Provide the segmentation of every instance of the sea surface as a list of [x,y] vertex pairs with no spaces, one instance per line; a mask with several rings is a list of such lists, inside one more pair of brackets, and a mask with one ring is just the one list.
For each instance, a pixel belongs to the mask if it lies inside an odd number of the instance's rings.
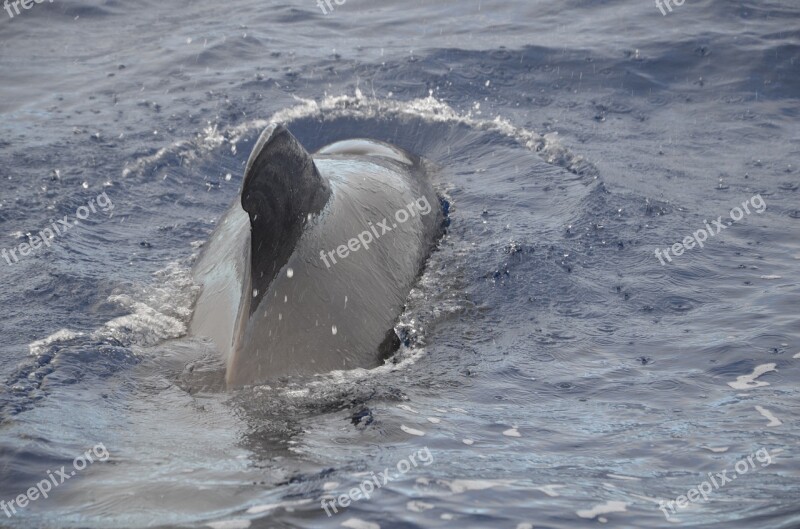
[[[315,1],[54,0],[32,4],[12,17],[0,8],[0,244],[0,447],[0,499],[7,504],[52,475],[53,490],[8,516],[0,509],[0,528],[317,528],[384,529],[439,528],[798,528],[800,521],[800,6],[796,0],[689,0],[662,13],[652,0],[346,0],[325,14]],[[310,151],[345,137],[387,140],[435,163],[434,187],[449,209],[449,227],[409,297],[395,329],[405,344],[386,365],[228,391],[215,382],[220,363],[208,342],[186,335],[198,289],[191,267],[222,214],[238,198],[244,165],[259,133],[271,121],[283,121]],[[323,505],[367,481],[377,484],[373,493],[327,514]],[[36,248],[20,247],[47,229],[54,234]],[[704,245],[686,243],[708,225]]]

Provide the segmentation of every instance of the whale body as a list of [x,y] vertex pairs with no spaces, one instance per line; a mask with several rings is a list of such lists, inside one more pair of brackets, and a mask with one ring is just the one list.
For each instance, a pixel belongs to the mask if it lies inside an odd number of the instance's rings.
[[246,166],[241,198],[223,215],[194,268],[194,278],[201,288],[190,327],[191,334],[211,338],[226,362],[226,384],[230,387],[261,383],[284,375],[308,375],[342,369],[377,367],[400,345],[393,328],[411,289],[442,232],[443,220],[440,203],[430,182],[427,162],[390,144],[364,139],[347,140],[331,144],[310,155],[282,124],[272,124],[260,135]]

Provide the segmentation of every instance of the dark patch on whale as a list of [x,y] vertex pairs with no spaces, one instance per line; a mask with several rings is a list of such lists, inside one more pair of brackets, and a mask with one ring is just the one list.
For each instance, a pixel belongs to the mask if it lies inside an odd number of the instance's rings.
[[365,139],[339,141],[310,155],[283,125],[273,124],[262,133],[247,163],[240,202],[233,205],[221,219],[195,267],[195,279],[202,287],[191,325],[192,334],[211,338],[225,358],[227,386],[261,383],[285,375],[307,375],[335,370],[376,367],[400,346],[393,328],[411,289],[442,232],[442,210],[430,181],[428,163],[392,145]]

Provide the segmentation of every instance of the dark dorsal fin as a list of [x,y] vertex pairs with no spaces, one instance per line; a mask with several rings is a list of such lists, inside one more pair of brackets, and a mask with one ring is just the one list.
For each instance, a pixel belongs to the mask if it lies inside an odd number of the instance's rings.
[[319,213],[327,202],[331,192],[328,183],[319,173],[311,156],[291,133],[282,124],[272,124],[262,133],[253,150],[247,163],[241,199],[242,208],[249,214],[251,226],[251,268],[252,288],[259,293],[250,302],[250,315],[256,310],[269,285],[281,268],[286,264],[303,232],[303,228],[309,215]]

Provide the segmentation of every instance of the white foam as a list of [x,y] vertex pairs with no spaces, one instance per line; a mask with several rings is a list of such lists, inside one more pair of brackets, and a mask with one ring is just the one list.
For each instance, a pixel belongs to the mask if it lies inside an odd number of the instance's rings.
[[351,529],[380,529],[380,525],[375,523],[369,522],[356,518],[351,518],[341,524],[341,526]]
[[731,387],[740,390],[753,389],[755,388],[769,385],[769,382],[760,381],[756,381],[757,378],[766,373],[773,371],[777,371],[775,362],[757,366],[754,370],[752,374],[739,376],[736,381],[727,383]]
[[420,501],[409,501],[406,506],[408,510],[415,512],[424,512],[422,511],[433,509],[434,505]]
[[307,499],[302,500],[288,501],[269,504],[265,504],[251,507],[246,510],[247,514],[259,514],[272,511],[278,508],[283,508],[289,510],[293,509],[294,507],[310,503],[313,500]]
[[80,332],[75,332],[68,329],[62,329],[41,340],[34,341],[28,345],[30,354],[38,356],[47,349],[47,347],[55,343],[56,343],[70,340],[84,335]]
[[437,480],[438,483],[447,487],[455,494],[460,494],[469,491],[479,491],[504,486],[509,486],[515,483],[514,481],[506,480]]
[[769,427],[773,427],[782,425],[782,422],[776,417],[768,410],[760,406],[755,406],[755,409],[762,415],[770,421],[766,426]]
[[400,101],[367,97],[357,88],[354,95],[327,96],[319,101],[295,97],[297,105],[280,110],[267,119],[257,119],[220,130],[210,123],[194,140],[183,140],[161,149],[153,155],[138,159],[133,165],[123,170],[123,176],[157,163],[169,154],[184,161],[192,161],[226,143],[231,144],[232,148],[247,135],[264,128],[273,122],[291,123],[296,120],[311,118],[331,119],[348,117],[366,119],[392,119],[412,117],[433,123],[447,123],[467,126],[477,130],[499,133],[515,140],[522,146],[540,154],[545,161],[565,168],[576,173],[591,165],[580,156],[575,155],[561,145],[555,132],[543,135],[515,125],[506,118],[498,116],[493,119],[479,118],[471,111],[460,113],[431,94],[426,98],[420,98],[408,101]]
[[251,520],[226,520],[224,521],[212,522],[205,524],[213,529],[245,529],[249,528],[251,524]]
[[625,512],[627,507],[627,503],[620,501],[611,500],[587,510],[582,510],[576,511],[576,514],[582,518],[591,519],[603,514],[615,513],[620,512]]
[[517,427],[513,427],[504,431],[503,434],[504,436],[513,437],[521,437],[521,435]]
[[[130,288],[126,291],[113,294],[106,299],[126,310],[129,314],[112,319],[90,334],[91,339],[103,341],[112,339],[124,343],[131,343],[142,346],[154,345],[169,339],[180,337],[186,335],[192,312],[192,307],[199,289],[193,282],[190,268],[174,262],[154,274],[156,280],[154,284]],[[30,354],[39,355],[50,345],[87,335],[85,333],[63,329],[43,339],[32,342],[29,346]]]
[[558,497],[561,495],[555,490],[566,487],[563,485],[559,485],[553,484],[551,485],[545,485],[540,487],[536,487],[534,490],[540,491],[550,497]]
[[414,364],[420,358],[426,354],[426,349],[422,347],[411,349],[401,345],[401,350],[395,356],[400,360],[395,364],[391,359],[382,365],[371,369],[358,368],[347,370],[337,370],[322,374],[316,375],[314,380],[308,382],[307,387],[304,391],[308,392],[310,388],[319,388],[329,391],[338,386],[352,387],[375,377],[385,376]]
[[623,480],[637,481],[641,481],[641,478],[628,476],[613,474],[610,473],[606,475],[609,477],[609,478]]
[[423,436],[426,434],[423,431],[408,427],[404,425],[401,425],[401,430],[411,435],[418,436]]
[[175,338],[185,335],[187,331],[187,322],[162,313],[157,308],[136,300],[127,294],[109,296],[108,300],[130,310],[131,314],[115,318],[105,324],[104,328],[96,332],[94,336],[105,338],[112,338],[122,341],[130,339],[140,345],[154,345],[166,339]]

